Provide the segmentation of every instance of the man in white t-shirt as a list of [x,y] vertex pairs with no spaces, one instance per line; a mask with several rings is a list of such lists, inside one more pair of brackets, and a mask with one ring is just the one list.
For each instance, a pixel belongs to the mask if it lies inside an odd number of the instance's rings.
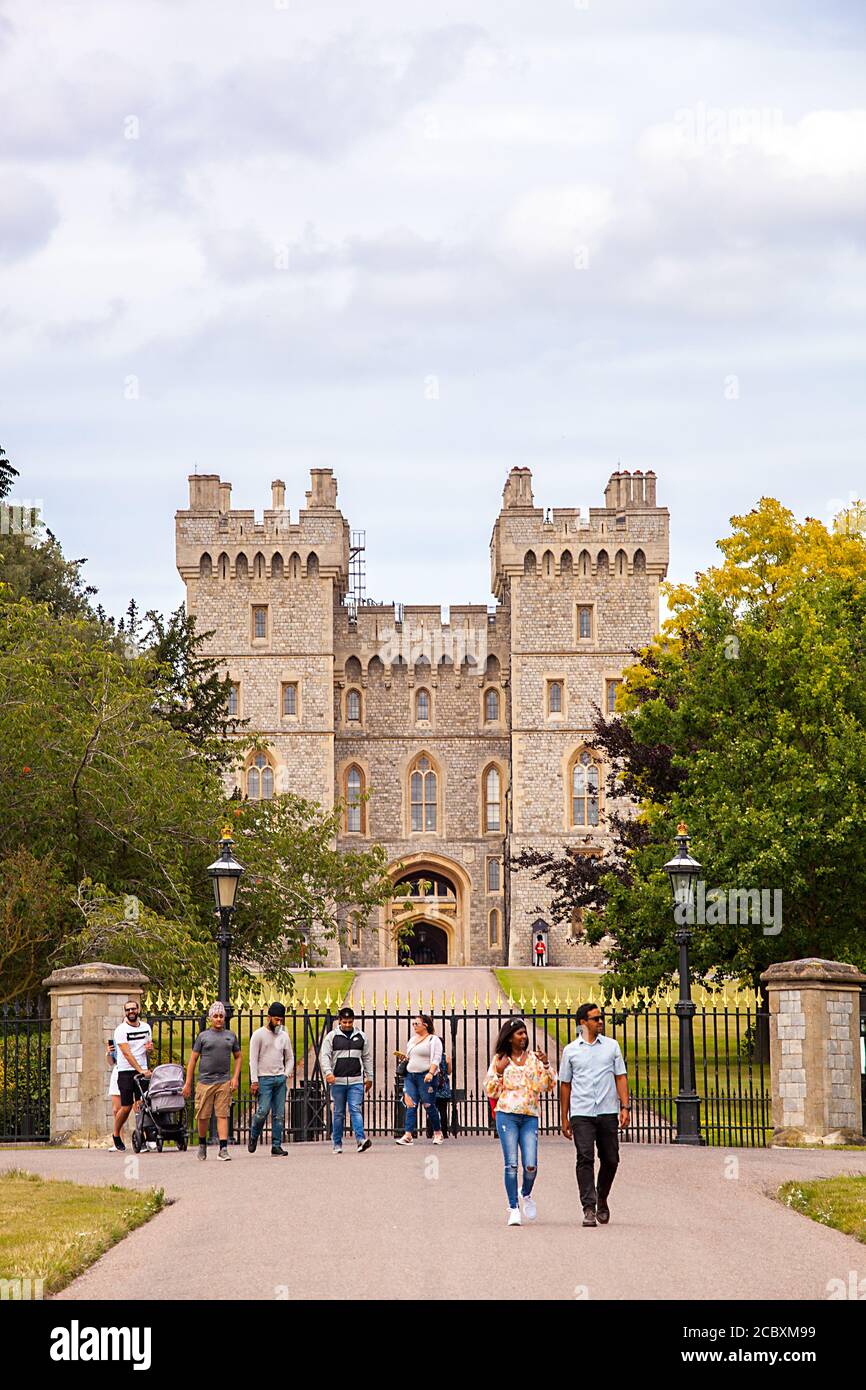
[[149,1078],[151,1073],[148,1063],[148,1055],[153,1049],[152,1032],[149,1024],[140,1018],[140,1006],[137,1000],[128,1000],[124,1006],[124,1021],[116,1029],[114,1035],[117,1057],[117,1076],[121,1103],[115,1115],[113,1141],[116,1150],[125,1152],[125,1145],[120,1135],[135,1101],[133,1079],[136,1075]]

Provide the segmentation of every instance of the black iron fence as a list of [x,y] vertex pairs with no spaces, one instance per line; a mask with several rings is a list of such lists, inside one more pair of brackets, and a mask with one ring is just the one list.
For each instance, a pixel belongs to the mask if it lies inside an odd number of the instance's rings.
[[4,1005],[0,1011],[0,1142],[28,1141],[39,1142],[48,1141],[50,1126],[50,1012],[47,1004],[38,1003],[33,1005]]
[[[768,1015],[749,1008],[704,1008],[695,1016],[695,1053],[703,1139],[710,1145],[764,1146],[772,1129]],[[603,1008],[606,1035],[619,1042],[628,1068],[632,1107],[631,1126],[626,1138],[632,1142],[672,1142],[676,1137],[679,1048],[678,1019],[673,1009]],[[498,1031],[512,1012],[507,1008],[453,1007],[430,1008],[449,1063],[451,1095],[443,1101],[449,1134],[485,1135],[496,1132],[484,1084]],[[296,1062],[287,1100],[285,1139],[295,1142],[325,1142],[331,1135],[330,1095],[319,1062],[323,1038],[336,1023],[335,1011],[328,1007],[289,1014],[286,1020]],[[371,1047],[374,1084],[364,1101],[365,1129],[373,1136],[399,1134],[403,1127],[402,1087],[397,1078],[397,1051],[406,1049],[417,1010],[356,1009],[356,1026],[365,1032]],[[155,1062],[187,1062],[198,1031],[207,1026],[203,1013],[149,1013],[155,1044]],[[531,1047],[546,1051],[557,1070],[563,1048],[576,1035],[573,1012],[545,1005],[520,1011],[529,1025]],[[233,1136],[245,1143],[257,1102],[251,1093],[247,1060],[250,1034],[266,1022],[264,1012],[248,1009],[234,1012],[230,1025],[240,1038],[243,1054],[241,1080],[233,1112]],[[560,1121],[557,1091],[541,1098],[540,1132],[557,1133]],[[188,1118],[193,1132],[191,1099]]]

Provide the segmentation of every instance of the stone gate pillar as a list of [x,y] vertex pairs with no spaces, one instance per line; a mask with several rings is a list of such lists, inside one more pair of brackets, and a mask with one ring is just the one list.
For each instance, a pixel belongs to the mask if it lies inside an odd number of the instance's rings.
[[812,958],[774,964],[760,976],[769,993],[773,1124],[775,1144],[866,1142],[863,1137],[860,1066],[859,1015],[861,986],[866,983],[866,976],[850,964]]
[[95,963],[55,970],[43,983],[50,993],[51,1007],[50,1135],[52,1142],[66,1142],[87,1146],[103,1143],[113,1130],[113,1112],[107,1092],[111,1072],[106,1060],[106,1045],[118,1024],[123,1021],[123,1004],[130,998],[140,998],[149,980],[131,967]]

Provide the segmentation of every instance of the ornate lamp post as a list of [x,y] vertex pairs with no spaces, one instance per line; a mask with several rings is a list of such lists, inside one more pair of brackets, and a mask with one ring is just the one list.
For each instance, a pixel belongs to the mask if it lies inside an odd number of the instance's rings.
[[230,931],[231,919],[235,906],[239,882],[245,868],[233,856],[233,841],[230,828],[225,826],[220,843],[221,855],[207,869],[212,881],[216,908],[220,923],[217,941],[219,952],[218,998],[225,1004],[228,1024],[231,1015],[229,969],[229,956],[232,939]]
[[691,997],[690,982],[689,947],[692,935],[688,923],[694,903],[696,881],[701,869],[700,863],[689,855],[689,840],[686,824],[679,823],[677,838],[677,854],[664,867],[670,878],[674,903],[674,914],[677,925],[675,937],[679,950],[680,997],[676,1007],[679,1024],[679,1092],[676,1098],[677,1114],[677,1144],[703,1145],[700,1129],[700,1098],[697,1094],[693,1026],[696,1007]]

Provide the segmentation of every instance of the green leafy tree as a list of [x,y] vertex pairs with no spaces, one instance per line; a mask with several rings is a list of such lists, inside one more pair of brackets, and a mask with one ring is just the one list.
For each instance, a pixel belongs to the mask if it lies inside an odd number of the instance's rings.
[[555,915],[567,921],[576,907],[586,911],[586,938],[594,944],[611,933],[609,988],[651,988],[671,979],[677,965],[670,892],[662,865],[673,854],[677,822],[686,821],[709,889],[781,892],[781,931],[768,911],[759,923],[720,921],[720,905],[708,903],[707,922],[694,927],[692,958],[697,977],[736,978],[757,986],[761,972],[774,961],[818,954],[866,965],[866,843],[862,834],[862,809],[866,792],[866,540],[851,530],[830,531],[813,518],[800,523],[776,501],[766,498],[749,516],[733,518],[733,534],[719,542],[724,563],[669,591],[670,618],[660,636],[625,674],[617,717],[596,719],[595,740],[611,768],[607,795],[632,798],[638,814],[615,811],[609,818],[613,849],[600,861],[567,850],[561,855],[524,854],[518,864],[553,889]]
[[19,476],[18,471],[13,467],[8,458],[4,449],[0,446],[0,500],[8,496],[11,491],[13,484],[13,479]]
[[19,996],[38,993],[52,956],[63,940],[64,927],[70,916],[68,891],[51,856],[39,860],[24,847],[20,847],[0,861],[0,1004],[4,1004]]

